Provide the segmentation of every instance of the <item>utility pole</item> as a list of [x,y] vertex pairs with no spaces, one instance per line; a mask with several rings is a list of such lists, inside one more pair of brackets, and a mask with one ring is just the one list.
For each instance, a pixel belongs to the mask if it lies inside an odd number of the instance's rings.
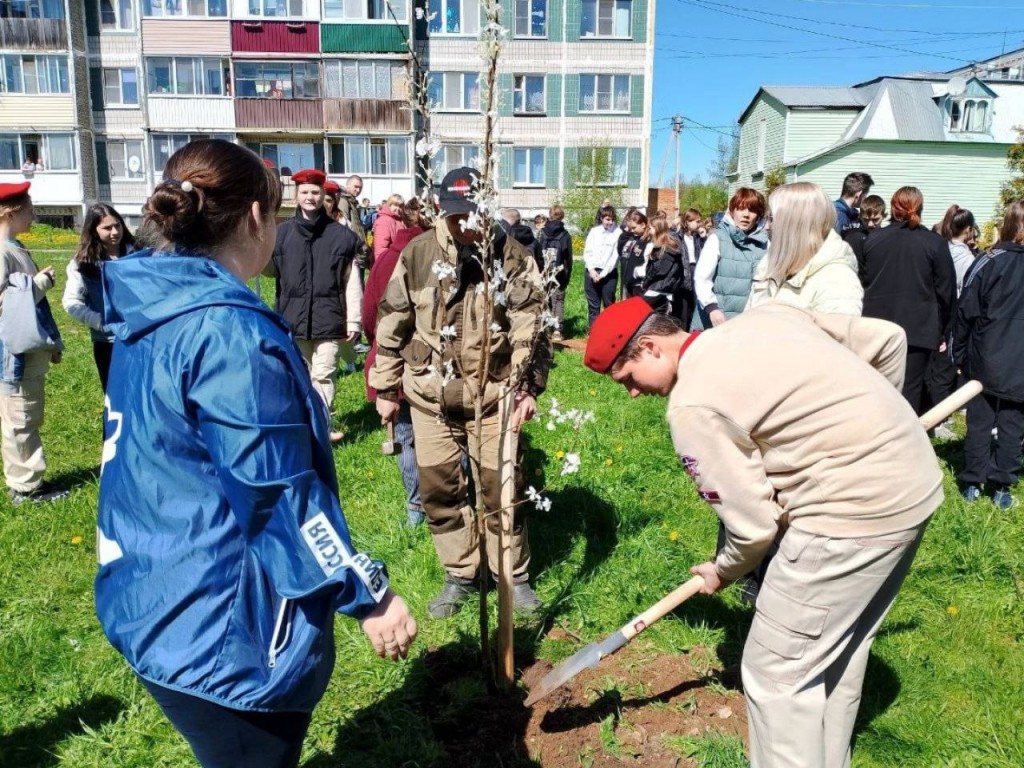
[[681,133],[684,126],[684,122],[681,115],[677,114],[672,117],[672,128],[675,138],[675,167],[674,190],[674,197],[675,207],[678,211],[680,198],[680,153]]

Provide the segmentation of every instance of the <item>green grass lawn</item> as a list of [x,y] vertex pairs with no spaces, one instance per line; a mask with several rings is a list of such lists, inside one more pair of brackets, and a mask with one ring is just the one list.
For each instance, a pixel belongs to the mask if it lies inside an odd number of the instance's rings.
[[[49,374],[44,439],[52,478],[75,487],[70,498],[56,505],[11,507],[4,496],[0,507],[0,765],[21,768],[62,764],[75,767],[192,766],[191,754],[105,639],[94,616],[92,588],[102,397],[91,357],[88,332],[59,310],[66,258],[40,254],[39,265],[55,264],[60,279],[50,298],[67,343],[66,360]],[[622,388],[583,369],[578,353],[560,352],[541,408],[556,396],[564,407],[595,411],[596,421],[576,433],[535,423],[527,429],[529,481],[550,493],[555,507],[531,518],[534,582],[549,608],[548,622],[518,621],[517,660],[522,667],[536,658],[561,659],[579,647],[564,631],[552,640],[543,631],[553,623],[586,641],[604,636],[688,577],[687,567],[711,555],[717,530],[714,512],[698,500],[672,451],[659,399],[629,400]],[[1022,511],[999,513],[986,501],[969,507],[961,502],[947,470],[947,501],[935,516],[904,590],[873,648],[853,757],[855,766],[1024,766],[1024,599],[1019,581],[1024,554]],[[376,659],[353,621],[337,619],[338,664],[328,693],[315,714],[303,757],[307,766],[460,766],[444,756],[450,735],[437,725],[447,717],[448,731],[475,728],[474,707],[487,692],[470,677],[445,694],[446,713],[433,712],[427,669],[441,655],[454,664],[472,664],[478,616],[472,607],[448,622],[430,622],[424,608],[443,578],[425,528],[405,529],[404,493],[396,461],[380,454],[382,431],[364,397],[362,375],[341,376],[336,406],[348,440],[335,451],[342,500],[357,546],[388,562],[395,589],[406,598],[420,622],[421,633],[411,659],[396,666]],[[751,615],[731,589],[719,597],[693,599],[638,640],[649,650],[682,653],[698,648],[707,670],[734,669]],[[714,741],[701,745],[685,734],[665,735],[703,765],[744,766],[734,743]],[[540,765],[510,732],[508,753],[479,757],[479,766]],[[578,475],[560,477],[558,451],[579,451],[584,462]],[[586,324],[578,273],[568,306],[577,331]],[[941,458],[955,468],[959,459],[959,441],[936,446]]]

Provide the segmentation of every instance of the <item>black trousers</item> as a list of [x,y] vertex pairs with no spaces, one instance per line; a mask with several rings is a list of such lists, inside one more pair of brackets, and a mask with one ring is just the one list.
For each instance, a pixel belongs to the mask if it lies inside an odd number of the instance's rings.
[[93,355],[104,393],[107,391],[107,387],[112,357],[113,344],[105,341],[93,341]]
[[914,410],[917,415],[921,415],[925,411],[926,377],[932,358],[933,350],[925,347],[908,346],[905,371],[905,378],[902,393]]
[[[1022,452],[1021,442],[1024,435],[1024,403],[1005,400],[985,394],[972,398],[967,405],[967,431],[964,443],[964,467],[958,479],[965,485],[981,485],[987,482],[998,488],[1004,488],[1016,482],[1019,471]],[[993,443],[992,427],[997,427],[997,435]]]
[[597,282],[593,282],[588,269],[584,276],[584,287],[588,308],[588,329],[593,324],[600,311],[614,303],[616,299],[617,274],[614,270]]
[[295,768],[299,763],[303,741],[311,720],[311,713],[295,712],[262,713],[230,709],[198,697],[171,690],[139,678],[169,720],[188,742],[195,756],[203,768]]

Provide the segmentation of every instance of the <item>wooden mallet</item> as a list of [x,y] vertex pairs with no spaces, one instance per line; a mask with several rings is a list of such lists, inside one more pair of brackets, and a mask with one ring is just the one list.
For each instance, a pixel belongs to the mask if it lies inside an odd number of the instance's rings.
[[388,422],[387,427],[387,440],[382,443],[381,448],[382,454],[387,456],[396,455],[399,451],[399,447],[395,441],[394,432],[394,426],[393,422]]

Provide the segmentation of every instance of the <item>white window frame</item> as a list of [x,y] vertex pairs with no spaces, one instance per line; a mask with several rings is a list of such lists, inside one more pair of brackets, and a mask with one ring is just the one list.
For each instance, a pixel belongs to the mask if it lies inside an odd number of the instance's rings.
[[[546,77],[541,74],[513,74],[513,116],[546,116],[547,106]],[[528,100],[529,90],[526,83],[530,79],[539,79],[541,83],[540,109],[531,109]]]
[[[992,99],[984,97],[951,97],[947,127],[950,133],[987,133],[990,127],[992,115]],[[953,120],[954,110],[959,110],[959,115],[955,125]],[[983,105],[985,114],[979,118],[979,109]]]
[[[324,98],[347,99],[406,100],[408,91],[408,64],[402,59],[374,59],[341,58],[324,60]],[[373,90],[371,94],[364,93],[361,72],[364,68],[372,71]],[[388,95],[379,95],[378,84],[379,70],[386,67],[387,71]],[[356,77],[346,77],[345,72],[354,64],[356,68]]]
[[[105,109],[111,107],[121,109],[140,109],[140,96],[139,92],[140,84],[137,70],[130,67],[105,67],[101,69],[101,77],[103,81],[103,105]],[[136,99],[134,103],[125,101],[124,84],[124,76],[126,72],[131,72],[136,74]],[[108,88],[107,81],[108,73],[117,73],[119,98],[118,101],[112,101],[108,99],[107,88]]]
[[[632,95],[631,89],[633,80],[629,74],[619,73],[584,73],[579,75],[579,105],[578,110],[580,114],[618,114],[627,115],[631,113]],[[626,108],[616,108],[616,86],[619,80],[624,78],[626,83]],[[602,78],[610,78],[609,85],[609,100],[610,108],[606,109],[599,108],[599,98],[601,91]],[[584,90],[587,77],[592,79],[593,108],[584,108]]]
[[[146,173],[144,141],[140,139],[107,139],[105,142],[108,165],[108,178],[112,181],[146,181]],[[115,149],[117,149],[126,175],[116,176],[111,161]],[[129,145],[137,145],[138,149],[137,155],[140,161],[139,170],[134,172],[130,170],[130,159],[133,154],[130,150]]]
[[[580,40],[603,39],[616,39],[625,40],[632,39],[633,29],[633,15],[634,9],[632,0],[581,0],[581,7],[589,4],[594,4],[593,23],[592,31],[584,28],[587,17],[582,7],[580,19]],[[617,21],[620,17],[617,12],[619,4],[628,5],[628,17],[627,28],[624,32],[615,28]],[[602,10],[607,10],[610,6],[612,29],[610,33],[601,34],[601,24]]]
[[[480,146],[473,144],[463,144],[443,143],[434,158],[434,184],[438,184],[449,171],[462,167],[476,167],[480,154]],[[452,165],[447,162],[448,152],[459,154],[458,161]]]
[[[543,188],[545,184],[545,147],[531,146],[527,147],[513,147],[512,186],[516,188]],[[536,152],[540,154],[540,176],[539,180],[531,178],[531,172],[534,166]],[[521,156],[525,156],[527,179],[518,178],[519,160]]]
[[[322,11],[324,19],[338,19],[360,23],[375,24],[393,24],[397,18],[400,23],[408,20],[409,0],[323,0],[323,6]],[[377,6],[380,17],[374,15],[373,6]]]
[[[235,98],[266,99],[313,100],[322,98],[322,78],[318,59],[282,59],[280,60],[253,60],[235,61],[233,75],[233,90]],[[282,82],[282,96],[273,96],[273,87],[266,88],[261,92],[257,91],[257,95],[242,95],[240,83],[249,82],[252,78],[240,76],[238,72],[240,67],[254,65],[261,67],[274,67],[287,66],[291,68],[291,72],[287,80],[291,85],[291,95],[288,95],[283,87],[283,79],[276,77],[267,77],[265,73],[252,82],[265,86],[269,83]],[[305,87],[311,80],[310,75],[304,75],[303,86],[303,94],[299,96],[295,95],[295,68],[301,66],[305,72],[311,64],[315,75],[316,93],[312,95],[305,93]]]
[[[437,105],[437,112],[480,113],[480,93],[479,72],[428,72],[427,77],[428,97],[439,77],[441,85],[440,92],[441,98]],[[454,82],[454,78],[458,78],[459,86],[459,106],[447,106],[449,85]],[[474,107],[471,99],[468,107],[466,101],[466,78],[475,78],[477,82],[476,89],[476,103]]]
[[[628,147],[609,147],[605,148],[591,147],[582,147],[577,149],[577,163],[582,164],[580,157],[586,153],[590,153],[590,162],[591,168],[596,168],[595,153],[603,149],[607,149],[609,153],[609,167],[614,170],[622,169],[620,174],[612,173],[610,180],[600,181],[595,178],[590,183],[597,187],[626,187],[628,183]],[[621,167],[615,161],[617,154],[621,156]]]
[[[67,55],[40,55],[16,53],[0,54],[0,94],[17,94],[48,97],[53,96],[65,96],[71,94],[70,69]],[[36,76],[36,91],[31,92],[26,90],[25,65],[26,60],[32,60]],[[7,84],[7,73],[13,65],[11,62],[16,62],[16,88],[9,91]],[[47,90],[43,91],[39,90],[40,68],[44,74]],[[67,90],[54,90],[51,76],[55,76],[58,89],[63,78]],[[51,65],[56,65],[56,73],[51,71]]]
[[[229,59],[217,56],[146,56],[144,61],[147,95],[159,97],[192,98],[230,98],[230,76],[224,73],[229,70]],[[156,78],[151,76],[150,67],[163,60],[169,63],[169,90],[165,91],[152,90],[156,85]],[[179,63],[189,62],[193,81],[196,85],[194,93],[179,93],[178,75],[179,71]],[[205,93],[206,81],[207,64],[214,61],[218,63],[217,70],[220,76],[220,93]]]
[[[295,19],[304,17],[304,0],[246,0],[247,14],[248,18],[273,19]],[[281,3],[285,4],[287,13],[282,14],[276,14],[277,6]],[[268,6],[276,12],[268,13]]]
[[201,139],[221,139],[234,142],[234,138],[231,134],[205,133],[163,132],[151,133],[149,146],[151,157],[151,165],[158,178],[163,172],[164,166],[157,167],[156,164],[160,154],[157,150],[157,142],[171,142],[171,148],[167,155],[168,160],[178,149],[190,142]]
[[[548,39],[549,11],[548,0],[509,0],[514,3],[513,12],[513,37],[519,39]],[[544,15],[543,32],[539,34],[534,34],[533,27],[533,18],[539,11]]]
[[[86,0],[90,2],[97,2],[99,7],[100,28],[101,34],[134,32],[137,27],[136,10],[133,0]],[[114,22],[113,26],[106,25],[103,20],[103,6],[104,2],[109,3],[114,17]],[[131,17],[126,22],[124,14],[126,9],[126,5]]]
[[[428,36],[436,36],[478,37],[480,30],[480,7],[479,0],[435,0],[430,6],[430,19],[428,19]],[[459,15],[460,23],[458,31],[447,30],[448,6],[459,3]]]
[[[147,18],[228,18],[230,14],[229,4],[231,0],[141,0],[141,17]],[[192,13],[193,8],[196,3],[203,3],[203,13]],[[211,13],[211,6],[216,6],[216,10],[224,12]],[[160,12],[153,12],[159,7]]]
[[[35,133],[5,133],[0,133],[0,138],[9,143],[13,140],[17,145],[15,160],[15,167],[0,169],[0,172],[22,171],[26,155],[26,144],[30,143],[37,144],[43,164],[42,169],[35,170],[34,173],[73,173],[78,171],[79,158],[74,134],[69,132]],[[68,141],[71,150],[72,168],[50,168],[50,160],[53,156],[49,143],[50,138],[59,137]]]
[[[376,136],[352,135],[328,135],[327,165],[329,174],[349,176],[354,174],[366,177],[383,178],[399,178],[408,177],[411,173],[410,150],[410,137],[406,135],[391,135],[384,134]],[[374,154],[380,155],[383,150],[386,172],[382,173],[374,169]],[[342,145],[343,159],[343,167],[338,168],[334,162],[337,145]]]

